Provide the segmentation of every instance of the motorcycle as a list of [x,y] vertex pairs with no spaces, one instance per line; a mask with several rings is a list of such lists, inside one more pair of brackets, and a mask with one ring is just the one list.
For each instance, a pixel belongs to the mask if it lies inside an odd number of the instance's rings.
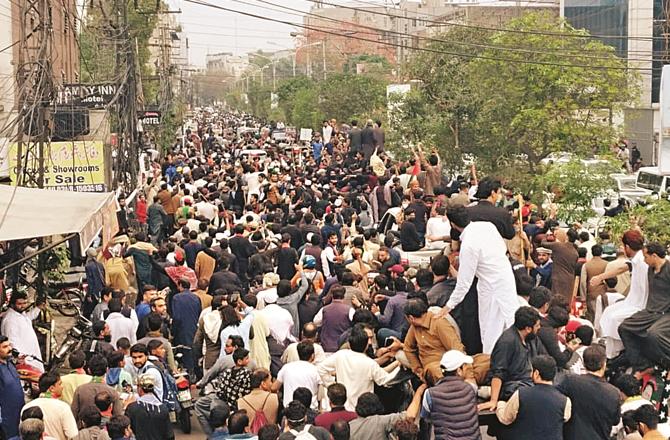
[[191,347],[180,345],[173,347],[174,355],[178,368],[178,372],[173,375],[176,383],[177,391],[177,399],[180,406],[180,410],[177,417],[180,428],[184,434],[189,434],[191,431],[191,412],[194,405],[194,401],[191,389],[191,382],[189,373],[184,367],[182,362],[183,354],[176,351],[181,350],[190,350]]

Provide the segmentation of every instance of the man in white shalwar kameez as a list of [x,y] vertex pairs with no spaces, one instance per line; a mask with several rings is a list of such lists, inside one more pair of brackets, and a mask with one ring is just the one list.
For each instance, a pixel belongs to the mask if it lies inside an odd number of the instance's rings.
[[514,314],[518,307],[515,282],[511,264],[506,255],[506,244],[493,223],[487,222],[469,222],[467,211],[463,208],[456,208],[448,213],[452,226],[461,232],[461,244],[459,256],[459,268],[456,286],[443,310],[447,313],[454,309],[464,298],[468,292],[476,276],[478,280],[477,284],[480,332],[483,346],[483,353],[490,354],[497,340],[504,330],[514,323]]
[[44,365],[40,362],[42,359],[41,352],[37,336],[33,328],[32,321],[37,318],[41,310],[45,308],[47,304],[43,304],[26,312],[28,305],[27,295],[22,292],[15,292],[10,299],[10,307],[3,318],[0,333],[8,338],[14,348],[22,354],[28,355],[36,359],[26,359],[26,363],[41,371],[44,371]]
[[[624,348],[618,332],[618,328],[624,320],[645,308],[648,296],[648,266],[645,262],[642,249],[644,245],[643,235],[637,230],[629,230],[624,234],[623,239],[625,253],[630,258],[631,272],[631,282],[629,292],[625,299],[609,306],[604,310],[600,320],[600,328],[595,330],[600,331],[600,336],[605,339],[607,358],[615,358]],[[591,278],[591,285],[597,285],[610,278],[614,278],[629,269],[628,264]]]

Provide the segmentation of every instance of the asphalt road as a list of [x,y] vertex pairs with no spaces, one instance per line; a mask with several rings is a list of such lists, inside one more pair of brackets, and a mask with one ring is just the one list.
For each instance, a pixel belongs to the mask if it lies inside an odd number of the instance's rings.
[[191,415],[192,428],[192,432],[188,435],[181,432],[181,430],[175,425],[174,429],[176,439],[181,440],[203,440],[206,438],[201,429],[200,425],[195,416],[193,412]]

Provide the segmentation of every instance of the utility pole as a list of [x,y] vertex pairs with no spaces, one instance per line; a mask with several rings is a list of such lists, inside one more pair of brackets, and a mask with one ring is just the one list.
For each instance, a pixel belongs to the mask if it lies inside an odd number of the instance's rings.
[[52,55],[52,29],[50,0],[19,0],[19,24],[20,38],[17,70],[18,94],[18,116],[16,185],[41,188],[45,187],[44,174],[44,164],[45,150],[49,149],[52,115],[49,109],[54,94],[53,75],[51,63]]
[[116,110],[116,115],[118,138],[115,172],[113,183],[115,189],[120,186],[127,191],[132,191],[137,184],[138,166],[137,135],[137,68],[135,56],[135,41],[131,38],[129,25],[127,0],[114,0],[114,14],[116,18],[116,32],[121,36],[116,40],[117,48],[117,69],[118,85],[120,92]]
[[323,71],[323,79],[325,80],[327,79],[326,64],[326,45],[325,43],[326,41],[324,36],[324,40],[321,41],[322,45],[322,51]]

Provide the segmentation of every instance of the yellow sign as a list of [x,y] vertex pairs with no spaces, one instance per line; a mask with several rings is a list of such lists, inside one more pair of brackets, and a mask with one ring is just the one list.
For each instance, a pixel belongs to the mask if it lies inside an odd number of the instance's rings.
[[[64,142],[52,142],[49,147],[45,146],[44,159],[44,187],[50,189],[85,192],[106,192],[105,177],[104,146],[102,141],[66,141]],[[18,144],[14,142],[9,149],[10,175],[12,182],[16,183]],[[24,150],[22,163],[30,168],[36,166],[36,161],[30,157],[26,159]]]

